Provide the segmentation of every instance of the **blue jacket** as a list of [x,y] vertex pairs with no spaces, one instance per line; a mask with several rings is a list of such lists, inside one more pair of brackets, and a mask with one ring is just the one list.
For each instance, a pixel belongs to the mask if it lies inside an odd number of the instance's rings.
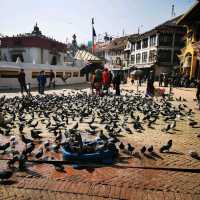
[[37,80],[38,80],[38,84],[41,85],[43,85],[43,87],[46,83],[46,76],[44,75],[38,75]]

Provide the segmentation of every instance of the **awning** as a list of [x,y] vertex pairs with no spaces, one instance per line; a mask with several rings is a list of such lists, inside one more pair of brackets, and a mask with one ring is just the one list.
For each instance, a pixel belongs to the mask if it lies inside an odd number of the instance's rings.
[[154,65],[150,64],[152,65],[135,65],[135,68],[140,69],[150,68]]

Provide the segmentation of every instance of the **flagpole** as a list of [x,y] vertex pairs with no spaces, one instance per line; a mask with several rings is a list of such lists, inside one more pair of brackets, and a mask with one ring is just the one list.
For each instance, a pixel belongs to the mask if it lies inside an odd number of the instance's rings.
[[94,18],[92,18],[92,55],[94,52],[94,36],[93,32],[94,26]]

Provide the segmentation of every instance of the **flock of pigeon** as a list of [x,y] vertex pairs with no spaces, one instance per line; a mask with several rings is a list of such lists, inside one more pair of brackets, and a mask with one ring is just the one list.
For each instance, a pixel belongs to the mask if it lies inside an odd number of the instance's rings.
[[[167,98],[161,98],[156,100],[149,97],[144,97],[141,93],[137,94],[133,91],[123,90],[123,95],[119,96],[112,95],[101,97],[90,94],[83,90],[76,90],[65,93],[65,91],[59,95],[52,94],[44,95],[38,95],[30,97],[20,97],[8,98],[4,97],[0,98],[0,110],[2,119],[0,123],[0,153],[8,155],[10,159],[8,161],[8,170],[0,171],[0,180],[9,179],[13,173],[13,168],[18,162],[19,169],[23,170],[26,166],[26,161],[29,159],[49,161],[56,159],[50,153],[60,153],[61,146],[70,141],[72,137],[88,135],[91,138],[97,137],[106,142],[110,141],[116,144],[120,151],[126,152],[131,156],[141,158],[146,152],[152,156],[158,156],[159,154],[155,152],[153,145],[149,146],[144,146],[137,150],[134,146],[129,143],[125,144],[120,140],[120,135],[131,134],[142,134],[146,129],[155,127],[158,119],[162,120],[166,124],[160,131],[166,134],[175,130],[177,121],[182,118],[188,119],[188,125],[194,128],[198,126],[198,122],[194,120],[194,112],[185,104],[186,99],[180,97],[175,101],[179,101],[178,106],[173,105]],[[171,139],[160,147],[159,153],[169,152],[173,144]],[[54,163],[55,170],[63,170],[63,165]],[[195,152],[191,152],[191,156],[196,158],[199,155]],[[20,151],[17,144],[21,144],[22,148]]]

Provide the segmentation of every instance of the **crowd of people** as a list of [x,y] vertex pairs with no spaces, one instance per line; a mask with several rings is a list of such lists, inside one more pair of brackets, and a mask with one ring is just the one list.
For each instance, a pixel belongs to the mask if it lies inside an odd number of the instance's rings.
[[169,87],[168,86],[170,85],[174,87],[185,87],[187,88],[192,87],[196,87],[198,82],[198,81],[194,79],[195,78],[190,79],[189,75],[182,75],[178,73],[176,73],[172,75],[165,73],[161,73],[159,77],[159,86]]
[[91,84],[91,88],[93,95],[94,93],[94,89],[96,92],[96,94],[101,96],[106,95],[109,93],[109,90],[112,86],[115,91],[116,96],[117,95],[120,95],[120,85],[122,81],[122,74],[120,70],[118,71],[114,74],[106,68],[102,69],[104,70],[97,69],[97,70],[92,72],[91,75],[90,80]]
[[[106,68],[102,69],[104,70],[97,69],[97,70],[92,72],[91,75],[90,80],[91,84],[91,88],[93,95],[95,91],[95,93],[100,96],[106,95],[108,94],[111,87],[115,90],[115,95],[120,95],[120,86],[123,79],[123,76],[120,70],[119,70],[114,73],[113,73]],[[196,98],[199,102],[200,100],[200,80],[198,81],[199,80],[190,79],[189,76],[181,76],[178,74],[171,75],[163,73],[159,75],[159,86],[162,87],[168,87],[169,85],[173,87],[196,87],[197,89],[196,94]],[[26,76],[24,70],[25,69],[21,69],[18,75],[18,79],[20,86],[22,96],[25,91],[28,95],[31,95],[30,90],[30,85],[26,83]],[[154,96],[155,88],[154,89],[155,74],[151,71],[150,71],[147,78],[146,77],[147,83],[146,95],[153,96]],[[47,82],[47,76],[46,76],[44,71],[40,71],[39,75],[37,76],[38,86],[38,93],[40,94],[44,94],[45,89]],[[52,69],[48,76],[49,79],[49,83],[48,87],[50,88],[52,85],[55,90],[55,74]],[[143,79],[140,79],[140,86],[141,84],[141,80]],[[134,83],[131,79],[132,84]]]

